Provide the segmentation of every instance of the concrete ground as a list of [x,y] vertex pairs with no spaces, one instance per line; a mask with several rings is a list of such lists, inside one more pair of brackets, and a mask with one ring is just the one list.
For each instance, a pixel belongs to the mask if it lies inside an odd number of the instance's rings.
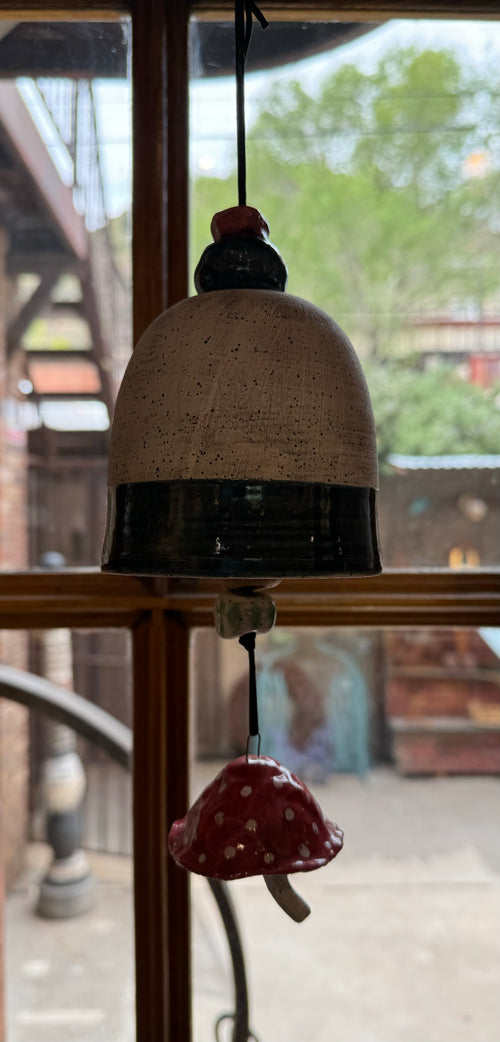
[[[500,1042],[500,780],[491,778],[402,779],[391,770],[377,769],[364,781],[352,776],[338,776],[313,789],[327,816],[339,821],[346,833],[345,848],[333,864],[321,870],[295,877],[295,885],[312,906],[311,917],[300,925],[292,923],[273,902],[260,877],[231,884],[244,940],[249,980],[252,1027],[259,1042],[471,1042]],[[131,865],[127,859],[93,856],[93,869],[99,880],[94,909],[80,918],[63,922],[45,922],[34,916],[35,881],[45,849],[33,847],[27,875],[8,896],[6,917],[8,1042],[130,1042],[134,1039]],[[193,877],[195,1042],[213,1040],[215,1018],[232,1008],[232,985],[225,940],[206,881]],[[197,771],[195,786],[197,790],[217,772],[218,764],[202,764]],[[221,1041],[231,1038],[228,1026],[221,1031]]]

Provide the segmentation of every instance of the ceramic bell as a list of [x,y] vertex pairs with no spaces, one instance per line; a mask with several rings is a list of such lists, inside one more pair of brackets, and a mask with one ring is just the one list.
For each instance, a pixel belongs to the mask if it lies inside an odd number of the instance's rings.
[[377,451],[369,394],[355,350],[339,326],[313,304],[284,292],[287,272],[282,260],[268,239],[268,226],[257,210],[241,205],[216,215],[212,224],[215,241],[205,250],[195,276],[199,294],[165,311],[145,332],[131,357],[118,397],[110,442],[108,520],[102,561],[104,570],[126,573],[227,578],[377,574],[380,570],[376,527]]

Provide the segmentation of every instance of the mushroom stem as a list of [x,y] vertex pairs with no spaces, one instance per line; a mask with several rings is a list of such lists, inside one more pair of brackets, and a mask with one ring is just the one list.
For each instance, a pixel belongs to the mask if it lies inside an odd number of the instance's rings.
[[307,903],[292,887],[286,874],[275,874],[271,875],[264,875],[264,880],[269,891],[280,907],[296,922],[302,922],[310,913],[311,909]]

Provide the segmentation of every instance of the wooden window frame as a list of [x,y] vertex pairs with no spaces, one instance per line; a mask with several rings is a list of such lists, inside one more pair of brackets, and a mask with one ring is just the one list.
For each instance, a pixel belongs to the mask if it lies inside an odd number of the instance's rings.
[[[189,643],[192,627],[211,625],[215,583],[146,580],[78,572],[73,573],[0,575],[0,629],[17,629],[67,627],[96,629],[120,626],[132,632],[134,668],[134,856],[137,1042],[188,1042],[191,1037],[191,969],[188,877],[168,859],[166,841],[169,821],[185,812],[188,796]],[[188,27],[190,14],[220,17],[232,11],[232,3],[203,0],[134,0],[121,4],[107,0],[33,0],[29,3],[0,0],[0,17],[52,20],[112,18],[131,14],[133,30],[134,130],[133,262],[134,266],[134,332],[136,339],[157,314],[186,295],[188,283]],[[500,573],[493,571],[389,571],[376,578],[284,581],[277,590],[278,618],[281,625],[381,627],[388,626],[497,627],[500,617]],[[310,19],[314,17],[377,20],[392,17],[434,17],[499,19],[497,0],[458,2],[332,2],[321,0],[284,3],[266,0],[265,12],[272,17]]]
[[[179,580],[167,582],[76,572],[50,574],[30,573],[0,576],[0,629],[86,628],[97,629],[118,627],[130,630],[133,647],[134,681],[134,862],[137,1042],[187,1042],[191,1037],[191,978],[189,877],[167,857],[167,825],[186,811],[189,783],[188,730],[189,706],[189,636],[194,627],[211,626],[216,583],[188,584]],[[423,626],[478,627],[499,625],[500,601],[498,573],[418,572],[406,573],[388,572],[372,579],[353,579],[284,581],[276,592],[279,623],[286,626],[365,627]]]

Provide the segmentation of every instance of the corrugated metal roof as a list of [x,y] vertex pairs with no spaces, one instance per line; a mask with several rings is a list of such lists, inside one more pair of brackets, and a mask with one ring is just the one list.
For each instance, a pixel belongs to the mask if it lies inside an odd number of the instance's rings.
[[500,454],[429,455],[408,455],[393,453],[388,456],[388,462],[398,469],[405,470],[416,470],[425,469],[432,470],[455,469],[496,469],[500,467]]

